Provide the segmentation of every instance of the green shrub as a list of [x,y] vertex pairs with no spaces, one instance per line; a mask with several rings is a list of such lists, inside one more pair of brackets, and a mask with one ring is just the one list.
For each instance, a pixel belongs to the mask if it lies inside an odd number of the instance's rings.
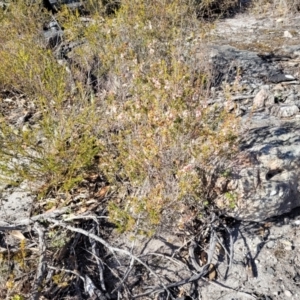
[[[197,11],[192,9],[189,3],[181,1],[165,1],[163,7],[154,1],[123,1],[120,10],[102,26],[102,30],[87,30],[88,34],[87,38],[98,44],[97,49],[101,49],[103,67],[100,74],[107,70],[117,78],[117,84],[109,91],[106,98],[108,111],[106,116],[110,134],[110,158],[100,157],[99,167],[112,185],[120,186],[120,190],[124,190],[123,185],[127,186],[124,201],[115,203],[109,207],[112,218],[120,224],[122,219],[124,228],[133,227],[132,218],[146,220],[153,224],[160,224],[164,210],[176,209],[179,201],[197,203],[199,209],[203,209],[205,187],[201,182],[200,170],[209,168],[210,162],[219,157],[229,156],[234,152],[233,143],[235,139],[236,123],[233,116],[216,107],[213,109],[205,106],[206,84],[211,74],[197,75],[207,70],[195,70],[193,58],[199,45],[190,41],[190,37],[200,35],[202,23],[197,20]],[[122,210],[116,209],[116,205]]]
[[46,182],[48,186],[61,186],[67,190],[82,180],[82,171],[93,163],[93,158],[99,150],[93,132],[94,126],[97,121],[93,104],[88,103],[87,98],[83,91],[78,90],[76,95],[72,94],[70,86],[70,77],[65,67],[58,64],[50,50],[46,50],[40,35],[43,21],[48,17],[42,14],[38,5],[25,6],[21,1],[17,1],[5,11],[1,11],[2,25],[0,32],[0,38],[3,42],[0,46],[0,87],[2,91],[9,91],[14,94],[15,107],[19,105],[22,99],[21,95],[25,95],[27,102],[32,103],[30,109],[39,116],[33,125],[23,124],[19,127],[8,122],[10,111],[2,111],[0,118],[1,146],[1,160],[0,167],[2,171],[3,179],[8,179],[18,181],[25,179]]
[[236,11],[239,7],[240,1],[238,0],[195,0],[193,4],[196,6],[198,16],[201,17],[210,17],[217,18],[230,15]]
[[[99,5],[87,23],[76,13],[64,8],[55,16],[65,29],[65,41],[85,40],[85,46],[75,48],[70,54],[74,63],[69,66],[69,71],[62,65],[58,64],[51,52],[45,49],[44,44],[38,39],[40,26],[47,18],[47,14],[41,12],[37,21],[34,16],[39,6],[33,5],[24,9],[22,2],[16,1],[1,17],[5,25],[0,28],[0,37],[5,42],[0,45],[0,89],[24,94],[28,101],[32,101],[34,113],[39,115],[31,125],[19,128],[7,120],[8,116],[3,111],[0,124],[1,140],[1,166],[3,177],[18,181],[26,179],[46,181],[46,189],[57,188],[68,190],[80,183],[89,170],[100,172],[117,192],[108,207],[112,221],[116,223],[121,231],[133,229],[137,218],[143,223],[159,225],[166,211],[178,213],[179,202],[195,206],[200,212],[208,202],[203,170],[209,173],[213,162],[229,157],[235,151],[234,144],[237,128],[237,119],[219,107],[211,107],[206,104],[210,76],[208,62],[196,60],[196,54],[199,50],[207,27],[199,21],[197,7],[190,1],[153,1],[123,0],[121,7],[112,15],[108,15]],[[85,74],[91,72],[98,77],[98,90],[93,92],[87,83]],[[21,24],[26,28],[20,33]]]

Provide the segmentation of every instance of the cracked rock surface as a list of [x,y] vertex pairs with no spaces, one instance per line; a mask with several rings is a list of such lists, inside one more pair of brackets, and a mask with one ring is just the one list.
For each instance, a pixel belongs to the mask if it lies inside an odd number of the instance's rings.
[[[300,205],[300,137],[299,133],[300,125],[299,101],[300,97],[300,90],[298,69],[299,49],[298,39],[294,38],[287,39],[284,34],[287,29],[286,19],[276,22],[276,17],[268,18],[264,22],[246,14],[222,21],[216,27],[211,48],[210,59],[214,72],[214,93],[210,101],[210,105],[224,105],[241,117],[241,139],[239,143],[240,151],[234,160],[224,167],[232,174],[227,178],[223,178],[224,184],[217,201],[219,207],[226,209],[228,214],[240,220],[253,221],[260,221],[289,212]],[[276,29],[277,46],[268,51],[249,46],[257,42],[257,38],[252,29],[258,32],[265,32],[260,38],[268,47],[273,47],[274,36],[272,32]],[[235,202],[235,209],[228,209],[228,194]],[[232,93],[232,97],[227,99],[225,93],[229,88]],[[298,27],[298,21],[296,17],[290,28]],[[228,44],[223,44],[225,38]]]
[[[240,221],[230,228],[232,241],[228,238],[224,242],[227,247],[220,252],[219,257],[215,257],[218,268],[218,279],[215,283],[203,285],[201,289],[201,300],[220,299],[225,300],[262,299],[275,300],[300,298],[299,232],[300,180],[300,109],[299,60],[300,54],[299,33],[297,29],[300,25],[298,15],[282,17],[270,15],[262,17],[251,14],[243,14],[219,22],[216,27],[212,36],[211,61],[215,71],[214,93],[209,103],[213,105],[224,105],[241,118],[241,138],[239,142],[240,151],[236,158],[224,167],[231,173],[229,177],[219,178],[221,189],[216,203],[227,214]],[[234,95],[229,99],[225,100],[225,88],[230,88]],[[229,203],[228,194],[235,202],[234,209],[228,209]],[[239,292],[249,292],[249,297]],[[230,251],[234,256],[229,257]]]

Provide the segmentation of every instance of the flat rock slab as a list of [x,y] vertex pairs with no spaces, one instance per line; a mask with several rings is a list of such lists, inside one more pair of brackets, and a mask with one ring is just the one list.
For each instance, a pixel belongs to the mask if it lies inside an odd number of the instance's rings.
[[241,142],[241,151],[228,167],[231,174],[224,185],[224,193],[219,197],[217,202],[220,207],[224,207],[228,206],[230,199],[234,202],[234,209],[228,210],[228,214],[237,219],[248,221],[262,221],[268,218],[289,212],[294,208],[300,206],[300,120],[299,115],[291,120],[283,120],[264,112],[260,112],[251,116],[247,115],[243,118],[244,126],[249,129],[244,131],[244,138]]
[[4,226],[10,224],[15,223],[19,220],[26,219],[30,217],[31,208],[35,199],[35,197],[33,194],[26,190],[24,185],[22,185],[21,188],[15,188],[11,190],[7,191],[3,191],[1,194],[0,203],[0,225]]
[[[227,254],[220,255],[225,263],[218,264],[218,282],[211,282],[203,284],[200,290],[202,300],[209,300],[224,299],[222,300],[269,299],[277,300],[286,299],[299,299],[300,295],[299,282],[300,284],[300,277],[297,271],[300,266],[300,259],[299,248],[300,244],[299,217],[297,219],[289,220],[289,224],[284,224],[284,222],[279,222],[271,227],[255,224],[244,225],[238,224],[232,229],[233,251],[232,260],[230,264]],[[229,246],[229,240],[224,242]]]

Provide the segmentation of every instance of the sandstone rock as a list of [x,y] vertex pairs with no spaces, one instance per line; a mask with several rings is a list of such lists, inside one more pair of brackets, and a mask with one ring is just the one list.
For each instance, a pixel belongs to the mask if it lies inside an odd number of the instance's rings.
[[299,113],[299,109],[297,105],[293,104],[291,105],[287,105],[273,106],[271,109],[270,113],[279,117],[280,118],[289,118],[295,116]]
[[[241,81],[247,86],[247,98],[245,92],[232,100],[239,102],[234,106],[235,113],[241,117],[240,152],[235,159],[227,163],[223,168],[230,171],[232,178],[226,178],[226,183],[220,188],[216,188],[217,197],[216,202],[219,207],[223,209],[225,213],[237,219],[249,221],[260,221],[289,212],[300,205],[300,125],[299,121],[300,95],[299,84],[293,76],[287,75],[291,71],[282,69],[281,59],[287,62],[288,56],[261,55],[254,52],[240,50],[226,45],[213,47],[210,56],[213,69],[218,70],[218,76],[229,83],[234,81],[239,70],[242,77]],[[299,46],[290,47],[293,54],[299,50]],[[290,81],[289,85],[279,84],[277,83]],[[249,100],[251,96],[248,92],[252,90],[253,101]],[[238,111],[240,107],[244,108],[242,113]],[[218,89],[218,83],[215,81],[215,88]],[[265,85],[266,80],[271,84]],[[218,178],[216,185],[220,183]],[[291,74],[295,74],[293,69]]]
[[46,42],[46,46],[51,49],[56,47],[57,46],[62,42],[63,32],[63,31],[59,25],[56,21],[52,21],[45,27],[43,32],[44,38]]
[[268,77],[267,76],[267,80],[273,83],[278,83],[285,82],[294,81],[297,79],[293,76],[288,74],[285,74],[281,72],[275,71],[271,71]]
[[274,248],[275,244],[275,242],[274,241],[270,241],[266,244],[267,248],[271,249]]
[[253,109],[258,109],[262,108],[266,106],[269,106],[274,104],[274,96],[272,92],[271,94],[269,87],[267,86],[263,86],[259,92],[256,95],[253,101]]
[[258,56],[257,53],[249,51],[239,50],[237,48],[227,45],[222,46],[213,46],[210,53],[210,61],[213,67],[214,79],[214,84],[217,85],[221,84],[223,81],[230,82],[235,81],[237,76],[241,76],[243,81],[247,81],[247,83],[253,83],[262,82],[262,75],[268,75],[268,65],[264,64],[263,59]]
[[36,197],[34,196],[33,192],[36,191],[37,186],[34,187],[27,182],[23,182],[19,188],[14,188],[8,189],[1,185],[1,194],[0,217],[0,225],[5,226],[10,224],[16,222],[21,219],[25,219],[30,217],[31,210]]
[[47,4],[51,6],[53,10],[57,10],[63,5],[69,6],[67,7],[70,8],[77,8],[82,6],[82,2],[79,0],[44,0],[45,6],[47,6]]
[[295,45],[289,46],[291,45],[287,45],[283,47],[283,51],[284,51],[289,54],[291,54],[295,56],[300,56],[300,45]]
[[292,120],[282,120],[275,116],[271,116],[266,112],[261,113],[248,114],[243,117],[244,137],[241,141],[240,152],[235,159],[229,166],[232,176],[227,185],[228,192],[235,195],[235,208],[232,210],[228,209],[228,201],[225,193],[220,195],[217,200],[217,204],[221,207],[225,209],[228,214],[240,220],[261,221],[273,216],[277,216],[290,211],[294,208],[300,206],[300,137],[299,139],[300,126],[299,122]]

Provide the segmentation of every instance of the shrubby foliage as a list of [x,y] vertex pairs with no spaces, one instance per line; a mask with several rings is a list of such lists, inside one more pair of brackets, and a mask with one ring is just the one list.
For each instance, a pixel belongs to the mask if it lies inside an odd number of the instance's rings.
[[[25,98],[32,111],[34,121],[18,126],[9,121],[9,111],[2,111],[0,126],[1,138],[1,166],[3,178],[18,182],[27,179],[34,181],[44,180],[44,192],[52,188],[70,191],[91,172],[100,173],[115,193],[109,205],[110,218],[122,230],[132,230],[137,219],[142,223],[156,225],[160,223],[165,213],[173,211],[174,217],[183,208],[182,204],[193,205],[200,213],[208,203],[204,170],[209,173],[214,163],[233,154],[238,122],[233,116],[217,106],[211,107],[207,105],[210,83],[210,69],[207,61],[199,59],[199,50],[205,56],[205,49],[201,43],[209,26],[199,20],[199,7],[194,1],[124,0],[119,8],[112,14],[107,15],[106,6],[97,1],[89,1],[90,19],[81,18],[78,12],[73,12],[64,7],[55,17],[65,30],[64,41],[83,41],[85,45],[76,47],[69,55],[70,66],[59,64],[51,50],[46,49],[40,34],[42,26],[50,17],[47,12],[42,12],[37,4],[26,5],[21,1],[16,1],[7,9],[0,12],[2,23],[0,30],[0,90],[14,94],[13,101],[18,102],[21,96]],[[91,73],[98,78],[92,88],[88,79]]]

